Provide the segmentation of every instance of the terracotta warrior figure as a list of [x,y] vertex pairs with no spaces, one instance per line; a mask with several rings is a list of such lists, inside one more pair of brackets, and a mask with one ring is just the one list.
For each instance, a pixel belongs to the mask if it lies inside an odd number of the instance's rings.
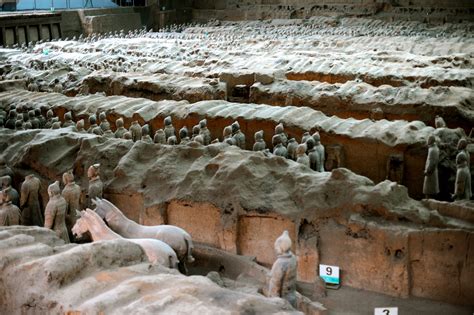
[[133,143],[141,139],[142,135],[142,129],[140,125],[137,120],[134,120],[129,130],[132,136]]
[[232,136],[232,127],[230,126],[226,126],[223,130],[223,142],[227,143],[230,145],[236,145],[236,141]]
[[266,149],[266,144],[263,138],[264,137],[264,133],[263,130],[259,130],[261,131],[257,131],[254,135],[255,142],[253,147],[253,151],[262,151]]
[[198,133],[202,136],[204,145],[209,145],[211,141],[211,134],[208,128],[207,127],[207,121],[208,120],[204,119],[199,122],[200,132]]
[[95,165],[91,165],[88,169],[87,174],[89,180],[88,197],[88,207],[93,209],[94,205],[92,201],[96,198],[102,198],[103,192],[103,184],[100,178],[99,172],[100,164],[93,164]]
[[21,221],[21,214],[19,208],[13,204],[8,193],[8,188],[0,192],[0,199],[1,203],[0,208],[0,226],[4,226],[19,225]]
[[27,112],[29,113],[28,114],[29,120],[31,123],[31,128],[34,129],[39,129],[40,127],[40,123],[38,119],[36,117],[34,109]]
[[115,122],[116,126],[116,130],[114,136],[116,137],[114,138],[119,138],[119,139],[123,138],[124,133],[127,132],[127,129],[124,128],[124,122],[122,118],[118,118]]
[[46,121],[44,127],[46,129],[51,129],[52,127],[54,115],[53,111],[50,109],[49,109],[46,114]]
[[100,127],[104,133],[105,132],[108,130],[110,130],[110,124],[107,119],[106,117],[106,113],[105,112],[101,112],[99,115],[100,125]]
[[6,176],[7,175],[11,177],[12,179],[14,176],[14,174],[11,168],[7,165],[4,157],[0,157],[0,177]]
[[97,121],[95,116],[93,115],[89,117],[90,126],[87,132],[90,133],[98,135],[103,135],[103,132],[101,128],[97,125]]
[[39,179],[33,175],[27,175],[24,181],[21,186],[21,196],[20,207],[22,210],[22,221],[24,225],[43,226],[43,217],[40,200],[41,196],[40,194],[41,184]]
[[306,142],[311,136],[309,132],[304,132],[304,134],[302,136],[301,142],[302,144],[306,143]]
[[272,137],[273,150],[273,154],[277,156],[285,157],[286,158],[288,154],[287,150],[285,146],[283,146],[280,135],[277,134]]
[[[34,110],[36,118],[38,119],[39,124],[39,128],[44,128],[46,121],[45,117],[43,117],[42,113],[40,108],[35,108]],[[41,107],[44,108],[44,106]]]
[[310,162],[309,158],[306,153],[307,148],[306,145],[307,144],[299,144],[296,150],[296,155],[297,157],[296,162],[304,165],[308,167],[310,167]]
[[15,129],[17,117],[17,113],[15,109],[13,109],[8,112],[8,118],[5,123],[5,128],[11,129]]
[[150,133],[149,125],[147,124],[145,124],[142,128],[142,135],[141,140],[148,143],[153,143],[153,139],[151,138]]
[[288,158],[294,160],[292,161],[296,161],[297,157],[296,156],[296,150],[298,146],[298,144],[294,138],[290,138],[287,145],[288,157]]
[[437,195],[439,192],[438,171],[439,155],[439,149],[436,143],[435,135],[431,135],[427,140],[428,150],[428,154],[425,166],[424,175],[424,179],[423,192],[427,198]]
[[471,175],[470,170],[467,163],[467,157],[465,153],[461,151],[456,157],[457,171],[455,185],[455,191],[453,195],[452,194],[453,199],[458,200],[470,200],[472,196]]
[[199,124],[194,126],[193,125],[192,132],[191,141],[194,141],[194,138],[200,134],[200,128]]
[[164,130],[160,129],[158,129],[155,134],[154,139],[154,143],[165,144],[166,144],[166,136]]
[[279,135],[283,146],[287,146],[288,139],[286,134],[284,131],[284,127],[282,123],[279,123],[275,128],[275,135]]
[[175,145],[177,144],[177,140],[176,136],[170,136],[169,138],[168,136],[167,143],[169,145]]
[[232,130],[232,136],[235,141],[236,145],[242,149],[245,150],[246,146],[245,135],[241,132],[239,123],[237,122],[239,121],[235,121],[231,126]]
[[128,140],[132,140],[132,133],[131,135],[130,131],[126,131],[123,135],[123,139]]
[[466,156],[467,162],[467,166],[470,170],[470,154],[468,150],[467,149],[468,142],[467,141],[465,138],[461,138],[458,142],[457,147],[458,153],[459,151],[458,155],[462,153],[464,153]]
[[288,234],[288,231],[284,231],[282,235],[275,241],[274,245],[275,251],[278,255],[277,259],[273,265],[269,277],[270,277],[269,281],[268,294],[271,297],[280,297],[287,300],[294,308],[296,305],[296,277],[297,263],[296,256],[291,251],[292,242]]
[[51,229],[56,232],[56,234],[59,238],[63,239],[65,243],[70,243],[69,237],[66,225],[66,216],[67,204],[65,199],[61,196],[60,191],[59,183],[57,180],[55,183],[51,184],[48,188],[49,201],[48,202],[45,209],[45,220],[44,227]]
[[65,199],[67,208],[66,209],[66,225],[69,231],[75,223],[76,219],[76,210],[81,210],[80,203],[81,191],[81,187],[74,182],[74,176],[72,171],[64,172],[62,179],[65,186],[61,194],[64,199]]
[[11,200],[14,205],[19,206],[20,202],[18,191],[11,186],[12,182],[12,178],[8,175],[6,175],[0,178],[2,187],[2,189],[7,189],[8,187],[8,193],[10,196]]
[[71,112],[66,112],[64,115],[64,122],[62,126],[64,128],[72,126],[75,126],[75,124],[72,119],[72,115]]
[[319,154],[314,147],[315,146],[315,142],[313,138],[311,136],[306,142],[307,149],[307,153],[310,160],[310,168],[315,171],[319,171],[321,161],[320,160],[320,156]]
[[76,122],[78,123],[76,123],[74,131],[77,132],[83,133],[85,132],[84,125],[84,120],[82,119],[78,121]]
[[314,150],[318,153],[319,157],[319,161],[320,161],[318,169],[316,169],[316,171],[323,172],[325,171],[324,167],[325,161],[325,150],[324,146],[320,143],[320,136],[318,132],[317,132],[312,135],[315,142]]
[[166,141],[169,137],[173,136],[177,136],[175,134],[175,129],[173,125],[172,124],[172,119],[170,116],[166,116],[164,120],[164,130],[166,138]]
[[186,144],[190,142],[190,139],[188,135],[188,130],[186,126],[184,126],[179,130],[180,144]]

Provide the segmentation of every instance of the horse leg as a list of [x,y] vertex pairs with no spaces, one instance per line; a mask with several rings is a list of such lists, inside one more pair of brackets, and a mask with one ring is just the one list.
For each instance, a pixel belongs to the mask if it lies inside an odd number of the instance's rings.
[[178,264],[178,269],[180,272],[181,273],[185,275],[188,275],[188,271],[185,261],[182,259],[181,259]]

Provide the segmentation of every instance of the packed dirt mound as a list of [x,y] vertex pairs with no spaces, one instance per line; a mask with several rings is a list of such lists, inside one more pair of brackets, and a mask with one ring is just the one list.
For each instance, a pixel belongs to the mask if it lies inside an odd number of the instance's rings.
[[0,228],[0,304],[4,313],[54,313],[77,312],[84,314],[125,314],[153,313],[158,314],[182,313],[193,314],[221,314],[248,313],[267,314],[271,313],[288,314],[297,314],[286,301],[277,298],[269,299],[255,293],[249,294],[222,288],[208,278],[200,276],[186,277],[173,270],[157,266],[152,266],[146,262],[146,257],[139,246],[126,240],[107,241],[81,245],[61,245],[61,241],[50,230],[34,227],[13,226]]
[[16,132],[5,130],[0,131],[0,144],[12,166],[24,175],[35,172],[46,183],[42,186],[47,188],[47,181],[60,178],[65,171],[73,169],[79,183],[86,187],[85,171],[90,164],[101,163],[101,176],[106,184],[106,192],[117,193],[144,194],[146,207],[164,204],[172,200],[210,201],[219,208],[229,210],[232,217],[238,214],[236,209],[264,212],[275,211],[293,219],[335,216],[349,216],[351,211],[339,212],[346,207],[367,216],[380,216],[388,220],[406,220],[419,224],[435,226],[474,228],[471,223],[444,218],[436,212],[432,212],[421,203],[410,198],[405,187],[389,181],[384,181],[376,185],[369,179],[355,174],[346,169],[337,169],[332,172],[319,173],[290,160],[258,152],[245,151],[226,144],[216,144],[205,146],[195,144],[172,146],[105,138],[89,134],[75,133],[68,129],[52,130],[31,130]]

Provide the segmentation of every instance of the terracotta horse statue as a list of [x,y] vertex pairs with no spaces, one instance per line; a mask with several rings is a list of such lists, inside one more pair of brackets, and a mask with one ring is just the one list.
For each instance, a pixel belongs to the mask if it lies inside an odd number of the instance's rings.
[[[77,212],[80,217],[76,222],[72,229],[73,234],[79,237],[83,234],[89,232],[94,242],[102,240],[106,240],[123,239],[123,237],[112,231],[105,223],[99,215],[90,209],[86,209],[85,211]],[[159,264],[169,268],[177,269],[178,265],[178,259],[175,252],[170,246],[163,242],[155,239],[149,239],[146,238],[142,239],[130,239],[129,241],[136,243],[143,249],[151,264]]]
[[182,273],[187,274],[186,262],[191,263],[195,260],[192,255],[192,251],[194,247],[191,236],[183,229],[176,226],[170,225],[145,226],[137,223],[127,218],[122,212],[122,211],[109,201],[105,199],[96,198],[93,202],[97,205],[95,210],[98,215],[106,221],[108,226],[114,231],[124,237],[132,239],[137,238],[150,238],[160,240],[168,244],[175,251],[180,262],[179,265],[179,269]]

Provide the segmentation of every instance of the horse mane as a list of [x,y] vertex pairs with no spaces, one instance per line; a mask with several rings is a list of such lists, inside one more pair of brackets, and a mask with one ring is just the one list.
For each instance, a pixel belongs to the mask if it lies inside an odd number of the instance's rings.
[[97,198],[96,205],[98,207],[105,211],[105,216],[108,220],[107,215],[111,213],[112,213],[112,217],[110,217],[110,219],[114,219],[116,218],[124,220],[128,220],[121,210],[112,203],[106,199]]
[[91,219],[88,221],[92,221],[91,220],[95,223],[97,223],[102,226],[105,227],[107,227],[105,223],[99,215],[94,211],[90,209],[86,209],[85,212],[85,216],[83,216],[87,219]]
[[90,209],[86,209],[83,217],[87,219],[89,223],[89,229],[97,228],[102,230],[104,232],[114,236],[118,238],[123,238],[118,234],[116,233],[108,227],[101,217],[94,211]]

